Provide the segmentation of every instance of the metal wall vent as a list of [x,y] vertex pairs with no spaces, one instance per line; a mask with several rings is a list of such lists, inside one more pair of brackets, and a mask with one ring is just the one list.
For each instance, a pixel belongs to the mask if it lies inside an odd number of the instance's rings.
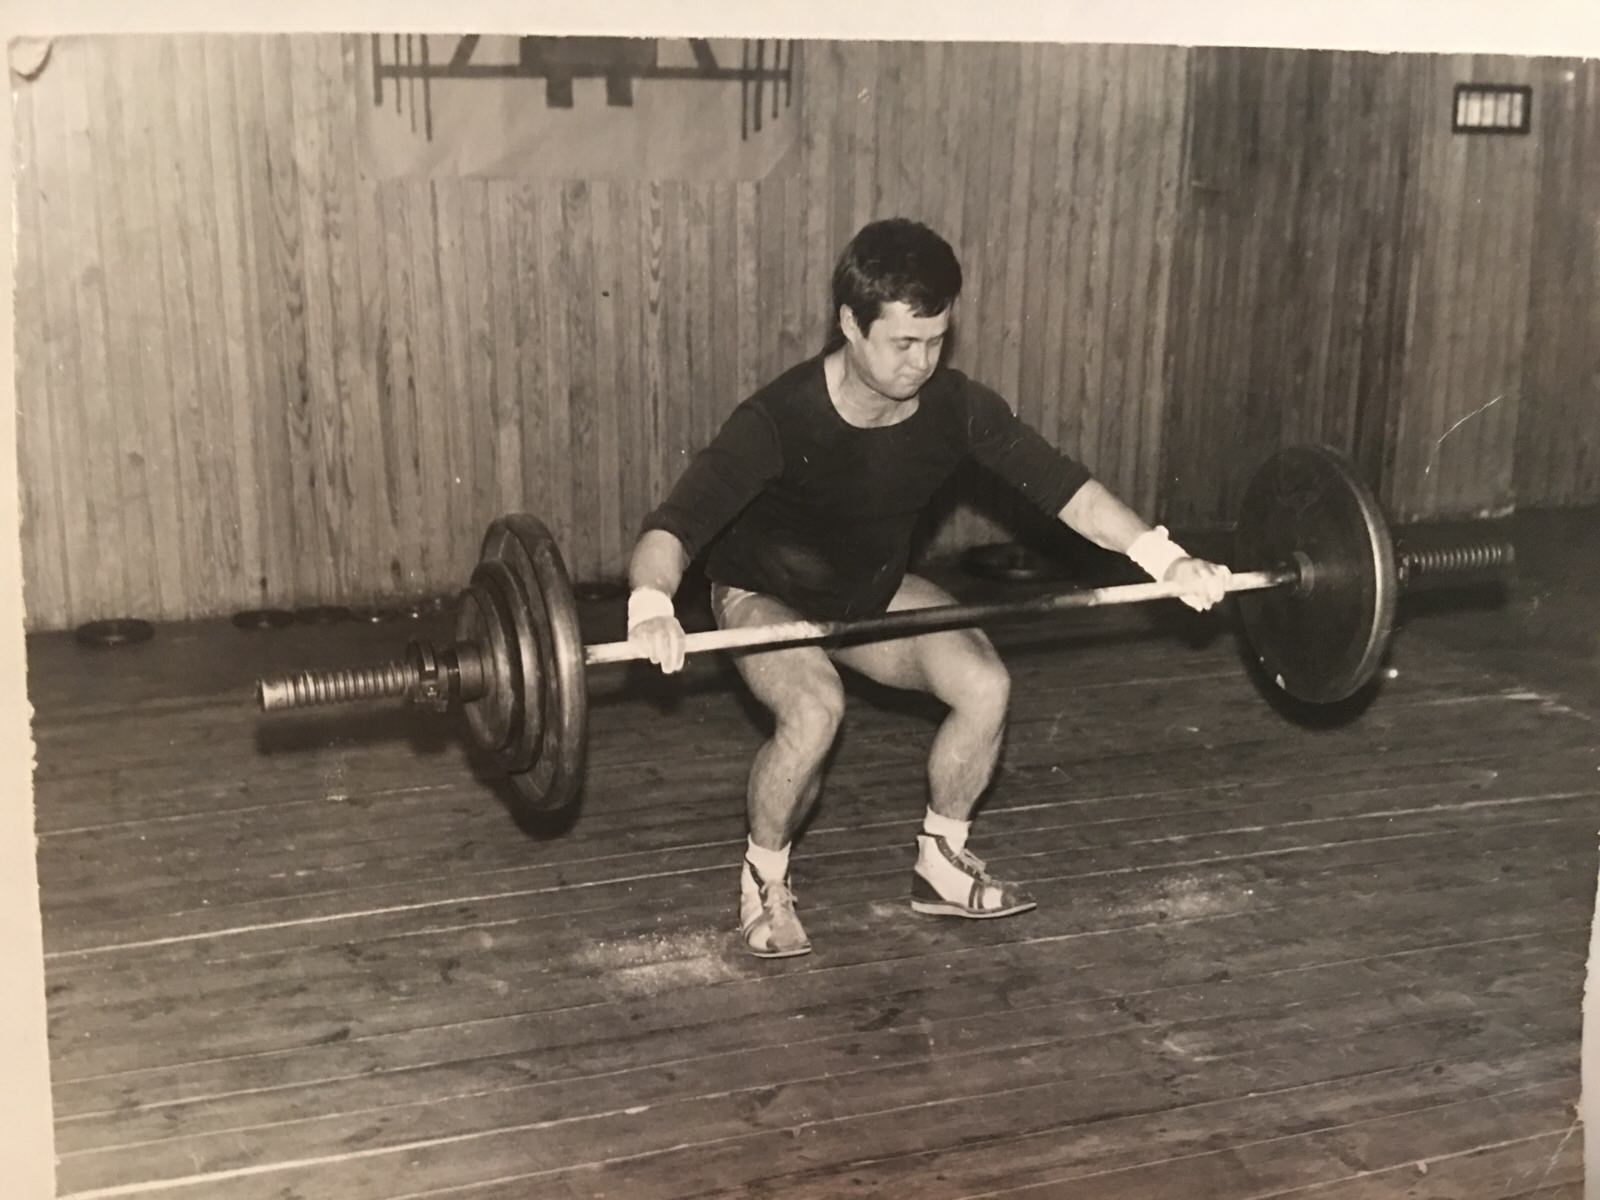
[[1464,83],[1455,86],[1452,131],[1458,133],[1490,133],[1525,134],[1530,132],[1532,89],[1524,85],[1478,84]]

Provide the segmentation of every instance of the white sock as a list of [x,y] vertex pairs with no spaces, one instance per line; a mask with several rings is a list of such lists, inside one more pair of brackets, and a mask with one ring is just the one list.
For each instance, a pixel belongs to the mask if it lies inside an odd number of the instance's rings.
[[748,838],[746,856],[763,882],[770,882],[784,879],[787,875],[790,852],[790,846],[786,846],[779,850],[770,850],[754,844],[753,838]]
[[926,811],[923,826],[923,832],[942,837],[950,847],[951,851],[958,854],[963,850],[969,835],[971,822],[952,819],[937,813],[931,807]]

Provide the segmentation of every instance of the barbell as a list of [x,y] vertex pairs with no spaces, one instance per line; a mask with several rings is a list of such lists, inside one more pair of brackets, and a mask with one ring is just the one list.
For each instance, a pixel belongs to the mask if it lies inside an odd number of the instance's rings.
[[[509,778],[528,813],[563,810],[577,795],[585,764],[587,724],[586,666],[642,659],[647,654],[627,641],[584,646],[573,588],[557,543],[536,516],[517,512],[490,524],[468,584],[456,601],[452,641],[444,647],[414,639],[401,659],[368,667],[290,672],[257,681],[257,702],[263,711],[283,711],[354,701],[403,698],[441,712],[459,709],[472,739]],[[1226,590],[1237,594],[1246,640],[1268,677],[1289,697],[1323,706],[1354,695],[1374,677],[1391,641],[1400,591],[1453,576],[1497,574],[1512,563],[1513,548],[1506,542],[1460,541],[1426,550],[1396,549],[1378,502],[1343,455],[1324,446],[1284,448],[1265,461],[1247,483],[1235,529],[1235,571]],[[1165,581],[1092,588],[990,603],[941,605],[852,620],[808,621],[688,634],[686,654],[890,637],[1073,609],[1174,598],[1180,590]]]

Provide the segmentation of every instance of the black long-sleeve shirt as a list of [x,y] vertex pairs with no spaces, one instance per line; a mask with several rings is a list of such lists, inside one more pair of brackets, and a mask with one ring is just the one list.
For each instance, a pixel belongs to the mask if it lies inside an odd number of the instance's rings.
[[844,421],[829,398],[821,356],[789,370],[736,407],[712,442],[694,458],[664,503],[646,518],[644,529],[662,529],[676,536],[692,558],[711,546],[705,569],[711,580],[774,596],[812,619],[856,618],[884,612],[906,573],[916,523],[934,494],[969,455],[992,470],[1052,517],[1092,477],[1086,467],[1056,450],[1014,414],[1001,396],[953,369],[940,367],[923,387],[913,416],[892,425],[862,428]]

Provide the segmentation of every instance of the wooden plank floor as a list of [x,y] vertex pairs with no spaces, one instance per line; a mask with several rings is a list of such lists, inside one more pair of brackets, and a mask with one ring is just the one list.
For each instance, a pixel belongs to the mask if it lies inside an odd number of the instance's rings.
[[[1600,767],[1596,712],[1408,630],[1377,702],[1342,722],[1302,723],[1262,702],[1229,640],[1166,614],[1129,610],[999,636],[1015,675],[1013,730],[974,849],[1036,891],[1039,911],[1010,921],[953,924],[914,917],[904,904],[931,709],[857,690],[821,811],[795,854],[796,879],[815,954],[774,965],[743,956],[733,931],[743,774],[760,729],[719,663],[669,685],[620,668],[592,669],[592,761],[581,819],[564,831],[519,831],[447,725],[388,712],[263,719],[250,708],[250,679],[274,667],[380,658],[412,631],[399,625],[243,633],[222,622],[165,627],[145,646],[95,654],[56,634],[30,641],[38,752],[37,811],[60,1194],[70,1196],[471,1198],[717,1196],[1117,1197],[1578,1197],[1578,1049]],[[591,641],[616,636],[614,611],[587,613]]]

